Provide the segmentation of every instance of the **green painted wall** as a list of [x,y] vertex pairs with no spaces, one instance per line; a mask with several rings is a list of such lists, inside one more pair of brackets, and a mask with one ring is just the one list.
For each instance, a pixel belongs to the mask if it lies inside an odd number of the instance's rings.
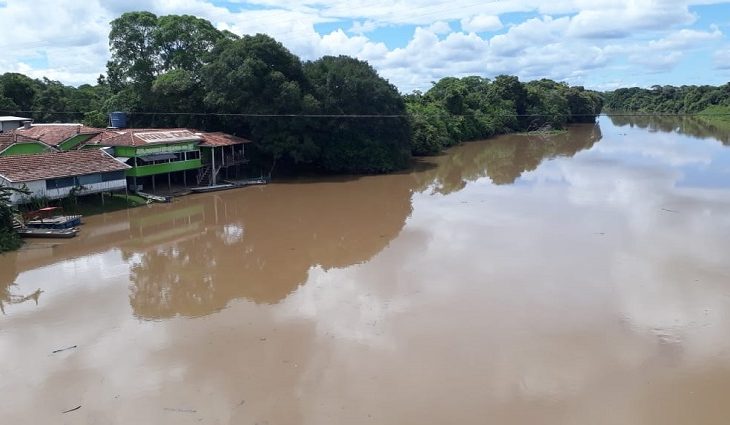
[[127,146],[119,146],[115,147],[115,152],[116,156],[129,157],[134,157],[162,153],[167,153],[197,150],[197,142],[184,142],[186,143],[164,144],[156,144],[153,146],[133,147]]
[[0,154],[0,156],[25,155],[43,153],[51,150],[48,147],[42,144],[38,143],[19,143],[12,145]]
[[202,147],[200,148],[201,154],[201,158],[205,160],[206,163],[210,163],[211,161],[212,154],[213,148],[207,147]]
[[67,151],[73,149],[82,143],[90,139],[93,135],[82,134],[73,137],[59,144],[58,147],[63,151]]
[[202,164],[200,159],[194,159],[196,160],[179,161],[161,164],[156,164],[144,166],[140,166],[127,170],[127,176],[132,177],[141,177],[166,173],[200,168]]

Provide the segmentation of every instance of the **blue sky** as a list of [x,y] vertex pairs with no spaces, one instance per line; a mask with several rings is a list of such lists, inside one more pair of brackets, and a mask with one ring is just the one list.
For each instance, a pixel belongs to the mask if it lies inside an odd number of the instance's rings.
[[37,78],[44,76],[74,85],[94,82],[105,70],[108,53],[107,37],[111,20],[125,11],[148,10],[158,14],[191,14],[210,20],[216,26],[242,35],[262,32],[272,35],[305,60],[331,55],[345,54],[366,60],[403,92],[428,89],[431,82],[446,76],[478,75],[492,77],[503,73],[517,75],[523,80],[548,78],[602,90],[628,86],[650,86],[654,84],[724,84],[730,80],[730,3],[710,0],[411,0],[253,0],[84,0],[0,0],[0,47],[0,72],[22,72]]

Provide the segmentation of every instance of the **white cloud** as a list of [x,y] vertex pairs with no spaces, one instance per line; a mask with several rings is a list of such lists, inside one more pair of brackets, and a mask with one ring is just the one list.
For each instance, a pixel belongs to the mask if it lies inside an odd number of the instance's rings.
[[557,19],[547,16],[542,18],[533,18],[510,28],[506,34],[497,35],[491,38],[490,45],[494,54],[499,55],[514,55],[531,46],[541,46],[559,41],[564,37],[565,32],[570,24],[570,19],[566,17]]
[[655,49],[664,50],[676,50],[696,47],[710,41],[722,38],[723,34],[716,26],[711,32],[701,31],[689,29],[684,29],[671,33],[667,36],[659,40],[649,42],[648,47],[653,50]]
[[713,58],[715,68],[720,69],[730,69],[730,46],[727,46],[722,49],[718,50],[714,53]]
[[460,23],[463,30],[469,32],[489,32],[501,29],[503,25],[499,17],[494,15],[488,15],[481,14],[461,19]]
[[364,21],[355,21],[351,27],[348,32],[358,34],[362,34],[374,31],[381,26],[375,22],[370,20]]
[[436,34],[445,34],[449,33],[453,30],[452,29],[448,22],[442,21],[437,21],[432,24],[428,27],[429,31],[430,31]]
[[689,11],[687,5],[683,5],[676,1],[664,0],[584,1],[578,1],[583,7],[577,15],[572,19],[569,35],[592,38],[621,38],[629,36],[638,31],[649,30],[665,30],[673,26],[683,24],[691,24],[696,20],[696,16]]
[[[370,61],[379,72],[405,91],[428,88],[429,82],[447,75],[481,74],[489,77],[501,72],[515,74],[522,78],[541,77],[579,81],[590,76],[599,86],[607,81],[622,81],[643,72],[670,72],[687,57],[682,52],[705,47],[716,50],[714,57],[716,68],[728,68],[730,53],[717,47],[724,35],[715,26],[708,30],[689,26],[697,18],[690,9],[691,5],[717,3],[713,0],[559,0],[548,2],[537,0],[508,0],[480,3],[469,0],[407,0],[396,2],[389,0],[231,0],[225,3],[232,9],[214,4],[209,0],[136,0],[121,2],[109,0],[89,0],[81,4],[67,0],[9,1],[0,3],[0,26],[13,30],[0,32],[0,72],[21,71],[33,76],[45,75],[72,84],[93,83],[108,59],[107,38],[110,21],[125,11],[145,9],[157,14],[192,14],[210,20],[219,28],[241,34],[268,33],[304,59],[314,59],[325,54],[348,54]],[[407,39],[398,41],[399,46],[392,45],[374,32],[386,26],[389,33],[413,34]],[[534,17],[503,27],[504,13],[523,12]],[[327,23],[341,27],[320,35],[314,25]],[[481,36],[476,33],[499,31],[495,36]],[[237,8],[237,3],[257,6]]]
[[629,56],[630,61],[635,64],[641,65],[654,72],[666,71],[671,69],[676,66],[683,57],[683,53],[678,51],[673,52],[663,53],[661,52],[657,53],[651,52],[637,53]]

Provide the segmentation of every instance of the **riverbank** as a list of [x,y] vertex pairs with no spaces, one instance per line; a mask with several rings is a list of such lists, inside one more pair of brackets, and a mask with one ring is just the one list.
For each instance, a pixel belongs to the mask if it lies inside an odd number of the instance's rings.
[[730,132],[730,107],[724,106],[719,106],[711,106],[705,109],[696,116],[707,123],[717,127],[719,129],[725,131]]

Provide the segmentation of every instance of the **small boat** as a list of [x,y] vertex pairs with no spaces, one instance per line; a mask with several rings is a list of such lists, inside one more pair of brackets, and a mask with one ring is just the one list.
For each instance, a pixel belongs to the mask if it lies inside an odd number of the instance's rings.
[[59,207],[47,207],[26,214],[25,226],[29,228],[48,229],[67,229],[74,228],[82,224],[81,220],[82,216],[80,215],[55,215],[55,213],[61,213],[62,209]]
[[24,228],[15,229],[18,235],[24,238],[72,238],[78,233],[78,229],[74,228],[54,229],[56,228],[30,228],[26,227]]
[[238,180],[223,180],[228,183],[232,184],[237,187],[242,187],[252,185],[264,185],[270,182],[270,178],[261,177],[257,177],[259,178],[254,178]]
[[151,194],[143,192],[134,192],[139,196],[152,201],[157,202],[164,203],[168,203],[172,201],[172,196],[166,196]]
[[203,186],[189,188],[191,192],[197,193],[210,192],[223,190],[230,189],[236,187],[232,184],[227,184],[220,184],[208,186]]

